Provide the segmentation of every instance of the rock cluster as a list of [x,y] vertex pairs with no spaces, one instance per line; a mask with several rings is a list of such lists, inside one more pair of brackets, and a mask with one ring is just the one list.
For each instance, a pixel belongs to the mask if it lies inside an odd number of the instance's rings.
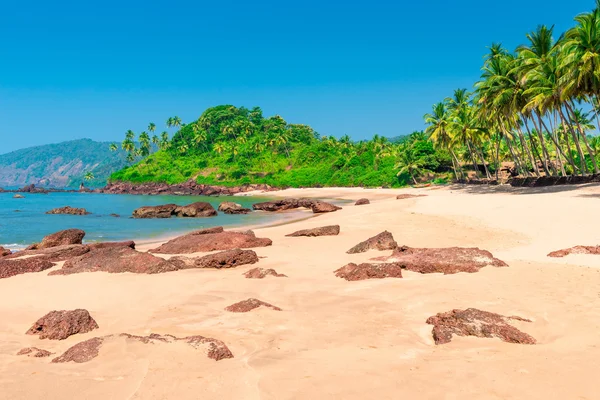
[[265,184],[251,184],[234,187],[217,186],[200,184],[196,183],[194,179],[191,179],[184,183],[171,185],[164,183],[150,183],[136,184],[125,182],[115,182],[107,184],[104,188],[95,190],[100,193],[125,194],[148,194],[152,195],[163,194],[186,195],[198,195],[209,196],[232,195],[252,191],[273,191],[278,189]]
[[46,350],[37,348],[38,347],[27,347],[29,348],[24,348],[20,350],[17,354],[18,355],[26,355],[29,357],[34,357],[39,358],[48,357],[54,353],[52,353]]
[[301,199],[289,198],[280,200],[258,203],[252,205],[254,210],[273,212],[282,211],[300,208],[309,208],[315,213],[324,213],[337,211],[342,208],[332,204],[316,200],[308,199]]
[[281,308],[277,307],[273,305],[257,299],[253,298],[249,298],[249,299],[241,301],[237,303],[231,305],[225,308],[226,311],[238,313],[243,313],[251,311],[260,307],[266,307],[276,311],[282,311]]
[[272,245],[272,240],[265,238],[257,238],[251,231],[247,232],[243,232],[223,231],[223,227],[219,227],[198,231],[175,238],[150,251],[150,252],[162,254],[186,254],[198,252],[206,252],[220,250],[242,249],[246,248],[263,247]]
[[183,206],[179,206],[175,204],[170,204],[154,206],[144,206],[133,211],[133,218],[171,218],[172,216],[196,218],[217,216],[217,212],[210,203],[204,202],[196,202],[191,204]]
[[245,208],[241,205],[233,202],[223,202],[218,206],[218,211],[222,211],[226,214],[246,214],[252,211],[252,210]]
[[257,268],[250,269],[250,270],[245,273],[244,274],[245,277],[249,279],[263,279],[268,276],[281,277],[287,277],[286,275],[277,273],[274,269],[265,269],[257,267]]
[[402,269],[400,264],[394,263],[375,264],[369,263],[363,263],[358,265],[354,263],[350,263],[334,272],[336,276],[347,280],[348,281],[356,281],[370,279],[397,278],[402,278]]
[[87,310],[81,309],[69,310],[53,311],[47,314],[34,323],[30,329],[25,333],[29,335],[38,335],[40,339],[63,340],[72,335],[82,333],[86,333],[98,328],[98,324],[91,316]]
[[393,250],[398,246],[391,233],[387,231],[385,231],[360,243],[348,250],[347,253],[350,254],[362,253],[371,250]]
[[570,254],[585,254],[596,255],[600,254],[600,246],[576,246],[574,247],[560,250],[549,253],[547,257],[559,258],[564,257]]
[[329,236],[334,236],[340,233],[340,225],[329,225],[331,226],[326,226],[309,229],[297,231],[292,233],[285,236],[292,237],[297,237],[304,236],[308,237]]
[[68,206],[64,207],[56,208],[46,212],[46,214],[56,214],[77,215],[88,215],[92,213],[88,212],[85,208],[76,208]]
[[474,273],[487,266],[502,267],[507,267],[506,263],[496,258],[488,251],[477,248],[462,248],[458,247],[442,248],[411,248],[406,246],[402,246],[395,249],[390,257],[381,257],[376,259],[379,260],[401,264],[403,268],[414,272],[423,273],[435,273],[452,274],[463,272]]
[[484,338],[489,338],[496,337],[506,342],[524,344],[535,344],[536,340],[529,335],[519,330],[508,323],[511,320],[530,322],[532,321],[515,316],[507,317],[493,313],[472,308],[464,310],[454,310],[444,313],[440,313],[427,319],[426,323],[434,326],[432,332],[434,340],[437,345],[448,343],[452,340],[453,335],[464,336],[472,336]]

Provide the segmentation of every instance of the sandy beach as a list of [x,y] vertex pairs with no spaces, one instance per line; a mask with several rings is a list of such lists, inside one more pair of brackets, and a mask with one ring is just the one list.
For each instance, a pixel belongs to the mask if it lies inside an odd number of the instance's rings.
[[[256,236],[273,239],[273,246],[252,249],[261,257],[257,264],[228,269],[193,269],[152,275],[134,274],[83,273],[66,276],[48,276],[48,272],[22,274],[0,281],[0,399],[272,399],[599,399],[600,391],[597,368],[600,351],[600,255],[571,255],[564,258],[548,258],[548,252],[578,245],[600,244],[596,216],[600,202],[600,185],[587,185],[533,189],[469,186],[434,187],[418,189],[290,189],[268,195],[353,200],[368,198],[372,204],[362,206],[346,205],[342,210],[282,225],[256,229]],[[507,268],[484,267],[478,273],[426,274],[404,271],[402,279],[373,279],[351,282],[335,277],[334,271],[351,262],[358,263],[389,255],[392,251],[371,251],[359,254],[345,253],[354,245],[387,229],[399,244],[414,247],[480,247],[508,264]],[[427,318],[441,312],[472,307],[509,316],[516,315],[532,321],[512,324],[537,339],[536,345],[511,344],[495,339],[455,336],[449,344],[435,345]],[[35,346],[59,355],[75,344],[94,337],[127,332],[134,335],[169,334],[179,337],[200,335],[221,340],[229,347],[235,358],[216,361],[182,344],[148,344],[124,340],[109,341],[102,347],[98,357],[86,363],[52,364],[49,358],[32,358],[16,355],[21,348]],[[56,342],[24,334],[33,322],[51,310],[88,309],[100,328]],[[280,312],[261,307],[249,313],[229,313],[224,308],[246,298],[256,298],[282,308]],[[285,237],[293,231],[339,223],[342,232],[336,237]],[[253,267],[272,268],[288,278],[246,279],[242,274]],[[399,193],[422,194],[426,197],[396,200]],[[155,245],[143,244],[136,249],[144,251]]]

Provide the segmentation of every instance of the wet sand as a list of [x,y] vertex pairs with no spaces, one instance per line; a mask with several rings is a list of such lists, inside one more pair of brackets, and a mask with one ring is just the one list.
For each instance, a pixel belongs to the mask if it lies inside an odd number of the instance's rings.
[[[280,196],[351,199],[370,198],[370,206],[346,206],[341,210],[288,224],[254,230],[257,236],[271,238],[274,246],[254,249],[261,258],[259,264],[224,270],[187,270],[155,275],[88,273],[65,276],[47,276],[47,272],[26,274],[0,280],[0,399],[8,399],[352,399],[597,399],[600,395],[597,367],[600,354],[600,256],[573,255],[560,259],[547,258],[548,252],[576,245],[594,245],[600,242],[596,217],[600,202],[599,185],[531,190],[477,187],[454,187],[395,190],[391,189],[293,189],[269,194]],[[508,263],[508,268],[485,267],[479,273],[448,275],[403,272],[404,278],[349,282],[334,276],[333,271],[350,262],[361,262],[392,253],[388,251],[348,255],[345,250],[385,229],[393,233],[397,243],[415,247],[480,247]],[[98,357],[87,363],[51,364],[49,358],[38,359],[15,355],[21,348],[35,346],[60,354],[83,339],[123,332],[139,335],[158,333],[179,336],[201,335],[223,340],[235,357],[217,362],[185,345],[147,345],[132,341],[113,341],[103,347]],[[532,320],[513,324],[537,339],[538,345],[509,344],[496,339],[455,337],[450,344],[435,345],[426,319],[436,313],[471,307]],[[101,329],[59,341],[42,340],[24,334],[34,321],[51,310],[87,308]],[[253,296],[284,309],[278,312],[263,308],[244,314],[226,313],[224,307]],[[284,237],[293,231],[332,224],[341,225],[340,236],[309,238]],[[246,279],[242,273],[257,266],[286,274],[287,278]],[[415,199],[395,200],[399,193],[427,194]],[[138,250],[154,247],[144,244]]]

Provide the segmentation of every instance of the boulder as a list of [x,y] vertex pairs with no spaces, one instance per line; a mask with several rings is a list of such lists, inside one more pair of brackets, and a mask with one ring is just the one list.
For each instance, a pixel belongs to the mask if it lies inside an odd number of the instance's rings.
[[232,249],[234,250],[228,250],[217,253],[195,258],[179,257],[173,257],[168,260],[180,269],[201,268],[214,268],[218,269],[225,268],[231,268],[244,265],[257,263],[259,260],[257,255],[254,251],[250,250]]
[[315,203],[315,200],[309,199],[300,199],[288,198],[274,201],[264,202],[253,204],[252,208],[255,210],[272,212],[281,211],[300,208],[312,208],[313,203]]
[[135,249],[135,242],[133,241],[124,241],[120,242],[102,242],[92,243],[85,245],[91,250],[92,250],[111,247],[128,247],[132,249]]
[[95,272],[99,271],[111,273],[121,273],[128,272],[135,273],[154,274],[175,271],[180,269],[172,263],[159,257],[154,256],[148,253],[139,252],[128,247],[120,246],[122,247],[109,247],[92,250],[81,256],[70,259],[66,261],[61,269],[50,273],[49,275],[67,275],[85,272]]
[[27,347],[29,348],[24,348],[20,350],[17,354],[18,355],[26,355],[29,357],[34,357],[39,358],[48,357],[54,353],[52,353],[46,350],[40,349],[36,347]]
[[472,336],[484,338],[491,338],[496,337],[506,342],[524,344],[535,344],[536,340],[532,337],[509,324],[510,320],[529,322],[532,321],[515,316],[507,317],[493,313],[472,308],[464,310],[454,310],[444,313],[440,313],[427,319],[426,323],[434,326],[432,332],[434,340],[436,345],[448,343],[452,340],[453,335],[464,336]]
[[355,246],[346,252],[349,254],[353,254],[365,252],[371,250],[393,250],[398,246],[391,233],[387,231],[385,231],[360,243]]
[[600,254],[600,246],[576,246],[569,248],[560,250],[549,253],[547,257],[559,258],[564,257],[570,254],[585,254],[596,255]]
[[15,194],[13,197],[13,198],[18,199],[26,198],[22,195],[20,194]]
[[357,206],[362,205],[366,205],[370,204],[370,201],[368,199],[364,198],[357,200],[355,204]]
[[80,244],[74,244],[72,245],[64,245],[47,248],[32,250],[25,250],[14,253],[6,257],[6,259],[19,259],[26,256],[29,257],[33,257],[38,260],[45,260],[53,263],[67,260],[74,257],[82,255],[90,251],[89,246]]
[[423,273],[433,273],[454,274],[460,272],[474,273],[487,266],[502,267],[507,267],[506,263],[496,258],[488,251],[477,248],[462,248],[458,247],[444,248],[410,248],[405,245],[394,250],[390,257],[381,257],[376,259],[379,260],[401,264],[403,268],[414,272]]
[[8,249],[3,248],[5,247],[0,246],[0,257],[2,257],[7,256],[12,254],[12,251]]
[[251,311],[260,307],[266,307],[276,311],[282,311],[281,308],[275,306],[257,299],[253,298],[249,298],[249,299],[241,301],[237,303],[231,305],[225,308],[226,311],[238,313],[242,313]]
[[281,277],[287,277],[286,275],[277,273],[274,269],[265,269],[257,267],[257,268],[250,269],[250,270],[245,273],[244,274],[245,277],[249,279],[263,279],[268,276]]
[[340,225],[329,225],[331,226],[326,226],[315,228],[297,231],[292,233],[285,236],[292,237],[297,237],[304,236],[308,237],[327,236],[334,236],[339,234],[340,230]]
[[354,263],[350,263],[335,271],[334,272],[337,277],[345,279],[348,281],[354,281],[370,279],[397,278],[402,278],[402,269],[400,264],[396,263],[375,264],[369,263],[362,263],[358,265]]
[[89,332],[99,328],[97,323],[91,316],[87,310],[81,309],[68,311],[64,310],[60,311],[53,311],[47,314],[34,323],[30,329],[25,333],[29,335],[39,335],[39,339],[63,340],[72,335]]
[[38,244],[33,244],[26,249],[28,250],[44,249],[63,245],[82,244],[83,237],[85,236],[85,231],[78,229],[69,229],[60,231],[47,236],[43,238],[42,242]]
[[168,205],[148,206],[141,207],[133,211],[133,218],[170,218],[178,207],[176,204],[166,204]]
[[172,335],[168,335],[151,334],[147,336],[140,336],[123,333],[118,335],[109,335],[101,337],[96,337],[79,343],[73,346],[60,356],[52,360],[52,363],[64,363],[68,362],[83,363],[90,361],[98,356],[101,348],[107,342],[124,342],[125,346],[129,342],[133,341],[145,344],[159,345],[166,345],[179,342],[185,343],[195,350],[203,350],[207,357],[217,361],[235,357],[224,343],[219,340],[198,335],[179,338]]
[[177,217],[189,217],[193,218],[208,217],[212,217],[218,214],[211,204],[207,202],[197,202],[184,206],[177,207],[174,212]]
[[218,210],[223,212],[226,214],[246,214],[252,211],[251,210],[243,207],[242,206],[242,205],[232,202],[223,202],[219,205]]
[[65,207],[56,208],[46,212],[46,214],[57,214],[78,215],[87,215],[92,213],[88,212],[85,208],[74,208],[69,206],[65,206]]
[[199,231],[203,233],[196,232],[178,237],[169,241],[154,249],[149,251],[153,253],[168,254],[186,254],[198,252],[206,252],[218,250],[225,250],[249,248],[271,246],[272,240],[265,238],[257,238],[252,232],[238,232],[226,231],[215,233],[205,232]]
[[341,209],[341,207],[336,206],[332,204],[320,201],[317,201],[312,204],[311,208],[314,214],[315,213],[327,213],[336,211]]
[[24,259],[18,259],[14,260],[2,259],[0,261],[0,279],[6,278],[25,273],[40,272],[51,268],[55,265],[51,262],[34,258],[26,258]]
[[426,195],[420,194],[400,194],[396,196],[396,199],[399,200],[414,198],[422,197],[426,197]]

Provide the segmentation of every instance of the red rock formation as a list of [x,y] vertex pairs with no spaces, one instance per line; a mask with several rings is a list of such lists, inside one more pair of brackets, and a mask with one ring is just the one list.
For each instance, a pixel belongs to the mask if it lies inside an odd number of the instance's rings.
[[269,308],[276,311],[282,311],[281,308],[275,306],[257,299],[253,298],[249,298],[249,299],[241,301],[237,303],[231,305],[225,308],[226,311],[238,313],[242,313],[251,311],[258,308],[262,306]]
[[354,281],[370,279],[397,278],[402,278],[402,273],[400,264],[395,263],[383,264],[379,264],[363,263],[358,265],[354,263],[350,263],[334,272],[336,276],[347,280],[348,281]]
[[218,250],[228,250],[240,248],[249,248],[271,246],[272,240],[265,238],[257,238],[253,233],[247,232],[229,232],[211,233],[200,233],[196,232],[175,238],[157,248],[150,250],[151,253],[168,254],[186,254],[198,252],[206,252]]
[[132,249],[135,249],[135,242],[133,241],[123,241],[121,242],[105,242],[91,243],[86,245],[90,250],[94,250],[103,248],[114,247],[128,247]]
[[353,254],[365,252],[369,250],[392,250],[396,248],[397,244],[390,232],[385,231],[360,243],[355,246],[346,252],[349,254]]
[[411,194],[400,194],[395,197],[399,200],[406,199],[421,197],[425,197],[428,195],[418,194],[419,195]]
[[29,348],[24,348],[20,350],[17,354],[18,355],[26,355],[29,357],[34,357],[39,358],[48,357],[54,353],[52,353],[46,350],[40,349],[36,347],[27,347]]
[[277,273],[274,269],[267,269],[259,268],[258,267],[250,270],[245,273],[244,274],[245,277],[249,279],[263,279],[268,276],[281,277],[287,277],[286,275]]
[[7,256],[12,254],[12,251],[8,249],[3,248],[5,247],[0,246],[0,257],[2,257]]
[[207,202],[197,202],[184,206],[177,207],[174,212],[177,217],[189,217],[193,218],[210,217],[215,216],[218,214],[211,204]]
[[104,341],[104,337],[95,337],[79,343],[73,346],[60,356],[55,358],[50,362],[55,363],[64,363],[68,362],[83,363],[87,362],[98,356],[101,347]]
[[336,206],[332,204],[320,201],[317,201],[312,204],[311,208],[314,214],[315,213],[325,213],[334,212],[341,209],[341,207]]
[[497,337],[506,342],[524,344],[535,344],[536,340],[529,335],[520,331],[507,323],[511,320],[530,322],[532,321],[515,316],[507,317],[493,313],[472,308],[464,310],[454,310],[444,313],[440,313],[427,319],[426,323],[434,326],[432,332],[436,345],[448,343],[452,340],[453,335],[487,338]]
[[98,328],[98,324],[91,316],[87,310],[81,309],[69,310],[53,311],[47,314],[34,323],[30,329],[25,333],[29,335],[39,335],[39,339],[63,340],[72,335],[82,333],[86,333]]
[[35,250],[25,250],[17,252],[5,257],[5,259],[18,259],[22,257],[34,257],[38,260],[43,260],[53,262],[63,261],[74,257],[82,255],[90,251],[90,249],[87,245],[75,244],[73,245],[63,245]]
[[255,210],[262,211],[274,212],[300,208],[311,208],[315,201],[311,199],[300,199],[288,198],[279,200],[259,203],[253,204],[252,208]]
[[460,272],[474,273],[487,266],[502,267],[507,267],[506,263],[496,258],[488,251],[477,248],[461,248],[457,247],[445,248],[411,248],[403,246],[396,248],[390,257],[382,257],[376,258],[376,260],[392,262],[401,264],[403,268],[414,272],[425,273],[437,273],[452,274]]
[[66,230],[60,231],[47,236],[43,238],[42,242],[38,244],[34,244],[28,247],[27,250],[32,250],[49,248],[63,245],[82,244],[83,237],[85,236],[85,232],[79,229],[68,229]]
[[218,210],[223,212],[226,214],[246,214],[252,211],[252,210],[243,207],[239,204],[232,202],[223,202],[219,205]]
[[600,246],[576,246],[574,247],[560,250],[549,253],[547,257],[560,258],[564,257],[570,254],[585,254],[596,255],[600,254]]
[[169,261],[175,265],[180,269],[201,268],[214,268],[218,269],[225,268],[231,268],[243,265],[253,264],[259,261],[257,254],[251,250],[232,249],[217,253],[195,258],[179,257],[172,257]]
[[10,260],[4,259],[0,259],[0,279],[6,278],[25,273],[40,272],[53,267],[53,263],[45,260],[41,260],[34,258],[27,258],[25,259]]
[[357,200],[355,204],[357,206],[362,205],[366,205],[370,204],[370,201],[368,199],[364,198]]
[[139,252],[128,247],[107,247],[93,250],[81,256],[69,259],[64,264],[62,269],[50,273],[49,275],[68,275],[76,273],[101,271],[112,273],[122,273],[126,272],[152,274],[175,271],[179,268],[170,262],[159,257],[154,256],[148,253]]
[[164,205],[152,206],[147,206],[141,207],[133,211],[133,218],[171,218],[178,206],[175,204],[168,204]]
[[75,208],[68,206],[64,206],[66,207],[55,208],[45,213],[48,214],[57,214],[78,215],[88,215],[92,213],[88,212],[85,208]]
[[308,236],[306,237],[328,236],[332,236],[340,234],[340,225],[330,225],[332,226],[327,226],[309,229],[297,231],[292,233],[285,236],[291,237]]

